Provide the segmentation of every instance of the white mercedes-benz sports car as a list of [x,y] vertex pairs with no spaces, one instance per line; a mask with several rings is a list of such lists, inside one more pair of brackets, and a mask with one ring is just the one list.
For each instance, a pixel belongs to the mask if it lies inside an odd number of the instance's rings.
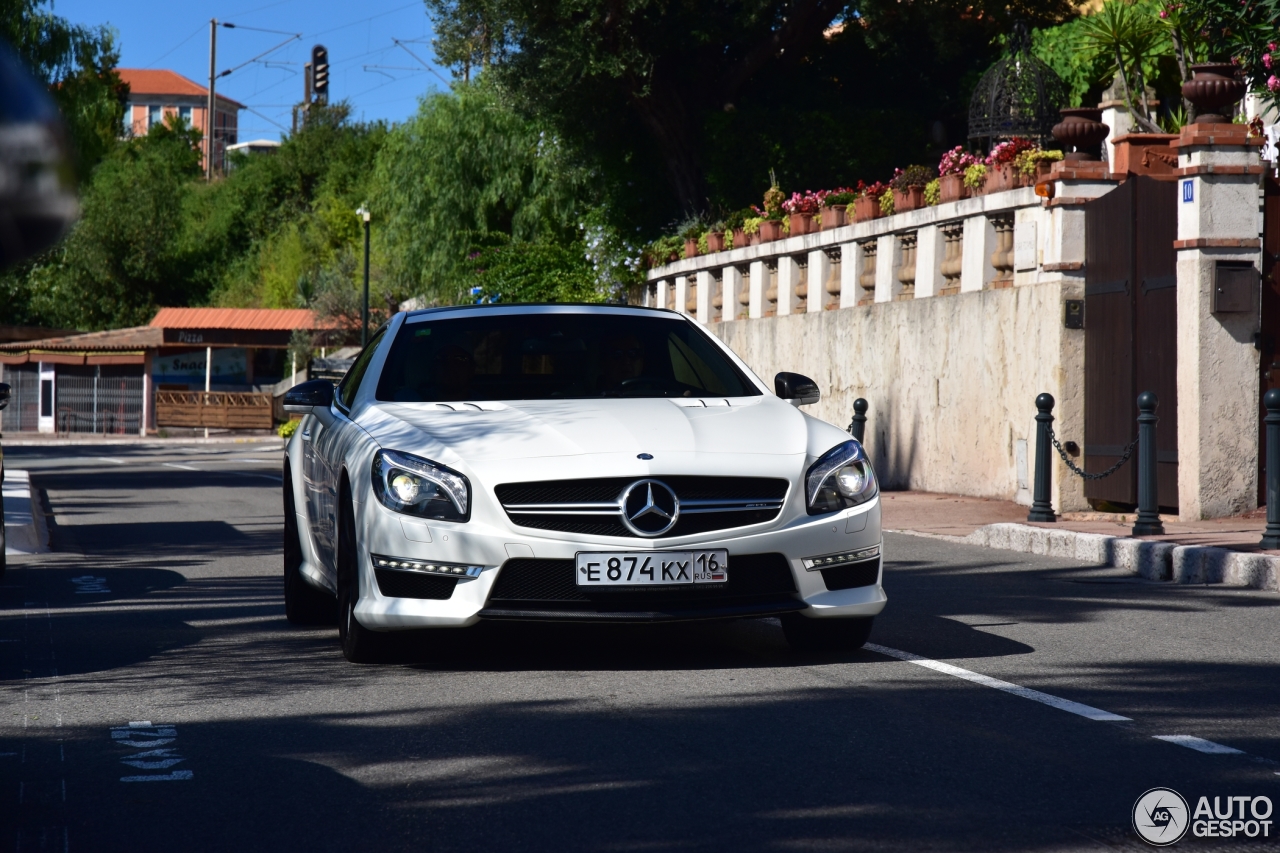
[[800,374],[781,373],[774,394],[726,346],[682,315],[663,310],[618,306],[514,305],[441,308],[397,314],[373,336],[340,384],[314,380],[289,391],[284,406],[305,416],[287,446],[284,464],[284,577],[287,616],[296,623],[333,620],[335,596],[343,654],[351,661],[375,660],[389,631],[461,628],[486,620],[646,622],[778,616],[791,645],[811,649],[861,647],[886,600],[881,584],[881,531],[877,481],[861,446],[837,427],[802,413],[796,407],[819,400],[818,387]]

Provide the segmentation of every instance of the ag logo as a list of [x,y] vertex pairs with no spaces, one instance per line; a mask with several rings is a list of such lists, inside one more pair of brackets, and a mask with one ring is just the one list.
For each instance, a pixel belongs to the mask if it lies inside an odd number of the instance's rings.
[[1155,846],[1166,846],[1178,842],[1187,832],[1189,821],[1188,805],[1181,795],[1171,789],[1160,787],[1148,790],[1138,799],[1133,808],[1132,821],[1135,831],[1147,842]]

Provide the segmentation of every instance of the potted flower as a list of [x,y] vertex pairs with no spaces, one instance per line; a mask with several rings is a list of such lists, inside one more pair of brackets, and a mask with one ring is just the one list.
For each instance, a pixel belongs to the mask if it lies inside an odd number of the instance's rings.
[[786,197],[777,185],[776,178],[771,170],[771,185],[764,195],[763,202],[763,208],[756,208],[755,211],[762,219],[759,230],[760,242],[767,242],[780,239],[783,234],[786,214],[783,208]]
[[962,146],[958,146],[945,153],[940,160],[938,169],[939,177],[939,203],[950,203],[970,196],[970,188],[965,186],[964,181],[965,171],[971,166],[981,162],[979,158],[965,151]]
[[893,192],[893,208],[895,213],[906,212],[924,206],[923,192],[925,187],[934,177],[933,170],[926,166],[912,165],[903,170],[895,169],[895,175],[889,184]]
[[704,236],[705,241],[707,248],[707,253],[713,253],[722,251],[726,248],[725,231],[724,223],[718,221],[711,226],[709,231]]
[[968,189],[970,195],[978,195],[984,193],[989,170],[984,163],[978,162],[970,165],[966,168],[963,177],[963,186]]
[[683,244],[683,257],[687,259],[697,257],[700,253],[700,248],[699,243],[704,231],[702,224],[698,222],[691,222],[682,229],[679,236]]
[[880,199],[888,190],[882,183],[878,182],[868,185],[863,182],[859,181],[855,190],[857,194],[854,204],[855,222],[861,222],[878,218],[882,215],[880,207]]
[[824,231],[844,226],[848,222],[846,214],[848,206],[854,203],[857,194],[853,189],[847,188],[838,188],[823,195],[820,228]]
[[1063,152],[1055,150],[1047,150],[1037,147],[1020,152],[1015,159],[1014,164],[1022,186],[1033,186],[1048,179],[1053,162],[1063,160]]
[[745,208],[729,214],[723,221],[727,244],[731,237],[732,242],[731,247],[735,249],[746,247],[749,243],[749,239],[743,228],[743,224],[747,218],[755,216],[751,208]]
[[924,201],[926,206],[935,206],[939,203],[940,195],[940,179],[936,178],[927,183],[924,188],[923,195]]
[[817,193],[808,190],[805,194],[793,193],[790,199],[783,202],[782,206],[789,218],[788,222],[791,235],[796,236],[812,233],[817,230],[813,221],[815,216],[819,215],[825,192],[821,191]]
[[995,146],[986,160],[989,171],[985,188],[986,193],[998,192],[1018,188],[1020,181],[1015,162],[1019,155],[1036,147],[1030,140],[1020,137],[1014,137]]
[[761,241],[760,228],[765,221],[763,217],[752,216],[745,219],[742,230],[747,240],[747,245],[759,245]]

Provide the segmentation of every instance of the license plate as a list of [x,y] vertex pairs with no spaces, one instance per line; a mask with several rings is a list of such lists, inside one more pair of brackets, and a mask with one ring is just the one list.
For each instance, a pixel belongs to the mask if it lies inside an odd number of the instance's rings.
[[728,550],[700,550],[675,552],[579,552],[575,559],[575,579],[578,586],[628,586],[645,585],[723,583],[727,582]]

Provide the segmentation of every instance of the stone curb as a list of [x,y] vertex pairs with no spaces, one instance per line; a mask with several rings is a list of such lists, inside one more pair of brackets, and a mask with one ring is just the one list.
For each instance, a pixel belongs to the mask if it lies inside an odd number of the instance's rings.
[[1280,592],[1280,556],[1239,552],[1215,547],[1187,545],[1064,530],[1055,530],[1014,523],[998,523],[982,527],[965,537],[925,534],[911,530],[891,531],[1032,554],[1071,559],[1125,569],[1148,580],[1177,582],[1187,584],[1220,584]]

